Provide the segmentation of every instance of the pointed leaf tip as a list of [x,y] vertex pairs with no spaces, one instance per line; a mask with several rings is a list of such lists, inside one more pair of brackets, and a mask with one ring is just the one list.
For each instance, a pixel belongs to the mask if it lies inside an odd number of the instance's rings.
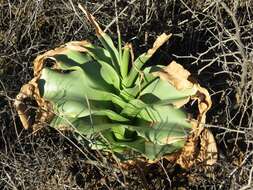
[[79,2],[78,6],[85,15],[86,17],[93,26],[95,28],[96,32],[97,35],[99,36],[104,33],[102,29],[101,29],[94,16],[91,15],[86,8],[84,8]]

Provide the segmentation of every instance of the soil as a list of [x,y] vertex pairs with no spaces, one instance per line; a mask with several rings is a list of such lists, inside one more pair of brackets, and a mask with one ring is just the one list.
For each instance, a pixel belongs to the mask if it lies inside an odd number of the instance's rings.
[[[251,0],[232,1],[186,0],[173,1],[163,0],[156,1],[148,0],[118,0],[115,8],[115,1],[109,0],[91,0],[87,1],[71,0],[25,0],[21,1],[13,0],[0,0],[0,147],[0,189],[7,189],[237,189],[241,188],[248,189],[253,188],[252,181],[252,149],[253,135],[252,112],[252,98],[253,88],[252,84],[253,40],[252,20],[253,16],[253,4]],[[132,168],[126,169],[121,168],[112,155],[90,150],[83,145],[78,143],[72,134],[63,134],[50,128],[44,128],[34,133],[30,130],[24,130],[13,106],[13,101],[21,86],[33,77],[32,63],[37,55],[73,40],[87,40],[98,43],[92,28],[77,7],[77,3],[82,3],[97,19],[103,28],[107,28],[110,36],[117,42],[117,29],[115,19],[116,10],[119,17],[118,24],[121,32],[123,41],[132,43],[136,55],[144,52],[151,47],[156,37],[163,32],[174,34],[171,40],[158,51],[148,64],[167,64],[174,60],[181,64],[192,73],[195,79],[211,93],[213,105],[207,116],[207,126],[214,133],[219,150],[219,162],[210,168],[198,165],[186,170],[164,160],[154,164],[139,163]]]

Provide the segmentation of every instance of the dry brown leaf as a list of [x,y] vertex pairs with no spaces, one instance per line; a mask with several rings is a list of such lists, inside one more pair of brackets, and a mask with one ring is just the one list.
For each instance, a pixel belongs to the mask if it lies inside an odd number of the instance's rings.
[[24,99],[36,100],[39,109],[37,115],[36,113],[35,123],[38,125],[49,122],[53,117],[52,109],[52,105],[47,101],[42,98],[41,98],[37,84],[33,78],[28,84],[23,85],[21,89],[14,102],[14,105],[17,111],[23,126],[26,129],[30,128],[33,124],[29,118],[30,116],[28,110],[30,109],[24,103]]
[[168,35],[164,33],[162,35],[158,36],[154,43],[152,48],[147,51],[147,55],[151,57],[157,50],[158,49],[166,42],[168,41],[168,40],[172,35],[173,34],[168,34]]
[[[206,165],[211,165],[215,164],[218,158],[218,151],[215,139],[213,135],[210,130],[206,129],[204,129],[201,136],[202,137],[201,142],[200,158],[202,162],[206,162]],[[203,152],[203,156],[202,154]]]
[[167,81],[173,85],[176,89],[180,91],[181,90],[189,89],[193,88],[194,84],[188,80],[188,77],[191,75],[189,71],[185,70],[180,64],[178,64],[174,61],[171,62],[171,63],[162,70],[154,73],[155,76],[159,76],[162,79]]
[[215,164],[217,162],[218,156],[218,151],[216,143],[213,135],[207,128],[203,129],[200,135],[196,137],[196,134],[192,134],[187,141],[184,147],[178,156],[176,163],[180,165],[183,168],[189,168],[195,165],[200,163],[206,166],[210,166]]

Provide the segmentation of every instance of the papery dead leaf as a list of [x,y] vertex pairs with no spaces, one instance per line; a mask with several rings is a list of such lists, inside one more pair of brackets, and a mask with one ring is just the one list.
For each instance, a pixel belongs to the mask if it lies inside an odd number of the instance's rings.
[[172,35],[173,34],[168,34],[168,35],[164,33],[162,35],[158,36],[158,37],[154,43],[152,48],[147,51],[147,55],[151,57],[164,43],[168,41],[168,40]]
[[52,109],[52,105],[41,97],[39,91],[37,84],[35,81],[36,77],[27,84],[23,85],[21,89],[14,102],[14,105],[17,111],[23,126],[26,129],[30,128],[33,124],[29,118],[30,117],[29,108],[24,104],[24,100],[27,99],[34,100],[37,102],[39,109],[37,115],[36,113],[35,123],[38,125],[49,122],[53,117]]
[[206,129],[204,129],[201,136],[201,147],[199,159],[201,159],[201,161],[206,162],[206,165],[212,165],[216,163],[218,158],[218,151],[215,139],[213,135],[210,130]]
[[192,134],[187,141],[184,147],[178,156],[177,160],[176,158],[176,163],[180,165],[183,168],[189,168],[195,165],[200,163],[206,166],[210,166],[215,164],[217,162],[218,156],[218,151],[216,143],[213,134],[207,129],[203,129],[201,134],[198,137],[196,134]]
[[155,76],[159,76],[162,79],[167,81],[173,85],[178,91],[183,90],[193,88],[194,84],[188,80],[189,75],[190,77],[190,72],[186,70],[179,64],[178,64],[174,61],[171,62],[171,63],[162,70],[154,73]]

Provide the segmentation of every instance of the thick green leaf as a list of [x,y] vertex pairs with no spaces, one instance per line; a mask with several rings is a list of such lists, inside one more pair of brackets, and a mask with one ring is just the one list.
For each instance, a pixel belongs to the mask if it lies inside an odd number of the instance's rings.
[[[86,52],[77,52],[79,51],[69,49],[62,54],[58,54],[54,56],[58,65],[61,69],[68,70],[75,69],[75,70],[79,69],[79,68],[83,70],[86,75],[88,75],[89,79],[97,81],[95,83],[99,84],[102,83],[102,85],[112,85],[116,88],[114,89],[119,89],[120,83],[120,79],[116,71],[111,64],[110,57],[108,57],[108,52],[102,48],[96,47],[90,44],[86,44],[88,45],[84,48],[88,51]],[[104,84],[105,81],[108,84]]]
[[159,78],[157,78],[151,82],[141,91],[139,95],[140,99],[147,103],[155,103],[161,101],[165,103],[167,100],[167,103],[171,103],[178,100],[187,98],[191,96],[192,95],[196,94],[196,90],[195,88],[183,90],[181,91],[178,90],[167,81],[163,80]]
[[167,35],[164,33],[158,37],[154,43],[152,48],[150,49],[145,53],[144,53],[137,58],[134,62],[131,69],[129,74],[128,77],[123,80],[123,83],[125,87],[133,87],[133,86],[138,75],[143,75],[142,70],[144,69],[142,69],[144,65],[153,55],[158,49],[159,48],[171,37],[171,33],[170,35]]
[[129,148],[142,154],[143,155],[145,155],[148,159],[153,160],[158,159],[162,156],[166,154],[169,154],[179,150],[179,149],[183,147],[185,142],[183,141],[178,141],[177,143],[165,145],[154,144],[154,143],[146,141],[146,140],[140,137],[133,141],[127,142],[120,142],[116,141],[114,137],[113,138],[113,133],[109,131],[107,131],[103,133],[103,136],[107,139],[107,143],[110,143],[108,148],[110,149],[108,150],[114,151],[114,149],[119,149],[119,147],[128,148]]
[[[114,89],[104,81],[103,81],[102,77],[98,75],[97,80],[93,77],[91,73],[86,74],[83,70],[79,69],[66,72],[61,72],[47,68],[43,68],[41,77],[39,81],[39,86],[42,94],[45,98],[50,100],[61,101],[62,98],[65,98],[66,100],[77,99],[82,99],[84,102],[87,98],[90,100],[102,100],[106,101],[112,99],[110,95],[111,95],[110,90]],[[94,67],[95,65],[97,63],[94,63]]]
[[51,126],[55,127],[56,128],[64,126],[69,127],[70,127],[74,130],[80,134],[89,136],[94,135],[102,131],[110,129],[114,126],[118,125],[116,124],[112,124],[108,118],[104,116],[98,116],[90,115],[92,116],[88,116],[79,118],[69,117],[55,116],[52,122],[51,121]]
[[191,128],[191,124],[187,121],[186,116],[181,110],[177,109],[173,106],[166,104],[165,105],[161,104],[150,105],[143,102],[140,100],[136,99],[129,102],[127,106],[122,110],[121,115],[131,115],[135,120],[135,127],[129,124],[128,128],[137,132],[139,136],[141,136],[147,140],[156,143],[160,144],[164,144],[168,143],[167,139],[168,140],[172,138],[174,139],[183,139],[187,136],[189,131]]
[[142,90],[146,88],[145,87],[152,83],[152,81],[156,80],[158,77],[155,76],[151,73],[159,70],[163,67],[161,66],[154,66],[152,67],[148,67],[144,69],[143,68],[142,74],[144,75],[139,75],[139,76],[135,82],[135,85],[132,87],[123,87],[123,90],[121,90],[120,95],[129,101],[134,99],[137,98]]
[[119,125],[112,127],[112,131],[114,135],[116,140],[119,141],[127,141],[127,142],[135,140],[137,136],[137,134],[135,130],[130,130],[125,126],[127,125],[123,125],[119,124]]
[[88,54],[83,52],[75,51],[77,50],[66,49],[66,51],[64,51],[64,54],[57,54],[54,56],[52,57],[59,63],[58,65],[60,69],[65,70],[73,69],[75,67],[79,67],[83,64],[90,62],[93,60],[91,56]]
[[[81,69],[75,70],[70,71],[65,73],[56,71],[48,68],[44,68],[41,77],[39,81],[39,87],[41,95],[46,99],[53,102],[58,110],[68,115],[78,116],[78,115],[82,116],[88,114],[92,110],[96,111],[100,109],[105,110],[110,109],[113,104],[119,105],[120,107],[124,107],[126,103],[122,99],[116,95],[110,92],[110,86],[106,89],[102,86],[96,83],[96,81],[90,80],[89,76],[85,75]],[[70,105],[73,104],[73,107]]]
[[136,117],[137,114],[148,105],[146,104],[142,101],[138,99],[132,99],[134,100],[130,100],[123,109],[120,114],[122,115],[131,116],[132,118]]
[[119,53],[116,47],[115,47],[113,42],[109,35],[108,35],[105,33],[101,33],[98,37],[98,38],[101,42],[105,49],[110,53],[112,61],[114,65],[114,67],[118,73],[119,75],[120,73],[120,60],[121,62],[120,58]]
[[121,73],[121,75],[124,81],[124,78],[126,78],[128,74],[128,70],[130,58],[130,47],[131,47],[128,43],[123,49],[123,53],[120,67]]
[[146,53],[143,53],[142,55],[137,58],[134,62],[129,74],[128,77],[123,80],[123,82],[124,86],[128,87],[132,87],[137,77],[137,76],[142,74],[142,70],[141,70],[143,66],[151,57],[151,56]]
[[156,123],[157,122],[167,122],[165,121],[173,122],[177,122],[180,124],[185,125],[189,125],[187,121],[186,120],[186,116],[184,112],[182,110],[178,109],[171,105],[161,105],[157,104],[159,105],[149,106],[148,106],[141,110],[137,116],[139,118],[152,122]]

